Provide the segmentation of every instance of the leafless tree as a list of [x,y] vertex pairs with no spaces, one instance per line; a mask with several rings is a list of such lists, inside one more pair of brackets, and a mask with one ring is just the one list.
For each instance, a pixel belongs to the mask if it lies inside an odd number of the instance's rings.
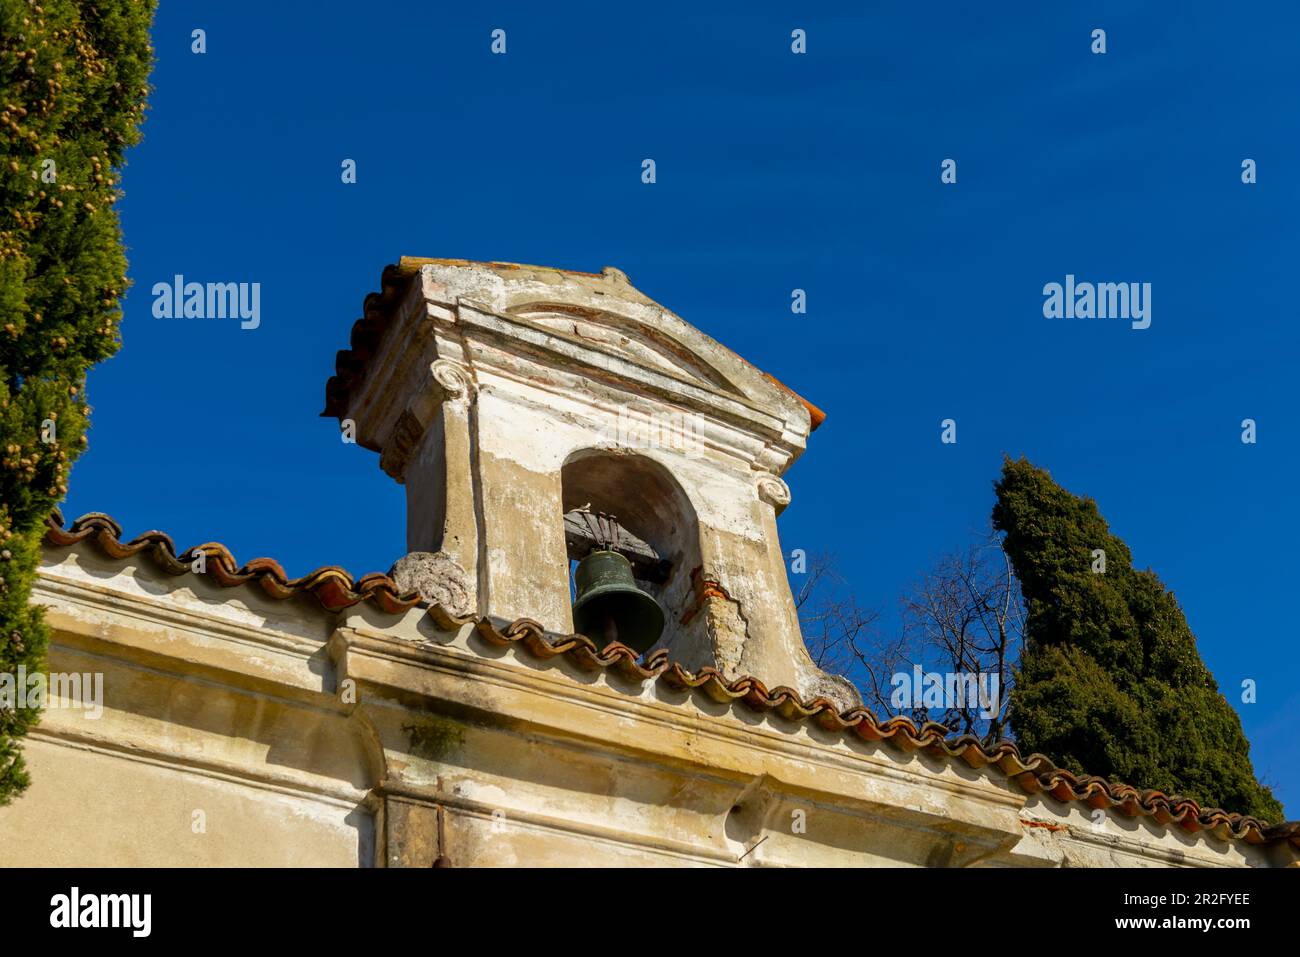
[[890,712],[889,693],[891,676],[903,665],[902,638],[888,640],[879,629],[880,612],[862,607],[844,578],[838,573],[834,556],[825,553],[813,557],[795,597],[804,639],[813,660],[822,670],[846,676],[857,685],[868,707],[882,714]]
[[[946,555],[900,599],[902,625],[895,636],[881,632],[879,612],[862,607],[828,555],[814,556],[795,596],[805,641],[815,662],[825,670],[846,675],[857,684],[868,707],[882,715],[903,713],[918,722],[938,721],[957,733],[971,733],[990,743],[1006,736],[1008,730],[1010,689],[1023,638],[1023,607],[1019,586],[997,535],[990,530],[963,550]],[[923,675],[938,675],[945,683],[971,681],[996,695],[944,696],[942,704],[927,704],[915,682],[918,667]]]
[[1007,735],[1011,686],[1024,635],[1024,609],[1018,582],[997,535],[990,530],[962,551],[946,555],[902,599],[903,634],[914,665],[929,663],[939,671],[950,674],[985,676],[989,688],[996,679],[997,696],[987,701],[946,702],[944,708],[922,708],[925,718],[944,724],[955,732],[973,734],[991,743]]

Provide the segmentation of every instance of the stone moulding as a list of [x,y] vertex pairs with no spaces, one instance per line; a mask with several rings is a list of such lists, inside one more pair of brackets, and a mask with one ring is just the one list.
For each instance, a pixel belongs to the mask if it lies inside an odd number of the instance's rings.
[[459,363],[451,360],[439,359],[433,362],[430,367],[430,372],[434,380],[444,393],[445,398],[453,400],[467,398],[473,393],[473,383],[469,371]]
[[213,542],[177,553],[170,537],[154,530],[123,543],[120,526],[103,513],[89,513],[65,527],[60,514],[49,520],[45,540],[47,548],[66,548],[87,543],[111,559],[125,560],[144,554],[166,573],[177,576],[192,571],[191,560],[201,550],[207,555],[206,574],[223,587],[254,585],[276,601],[310,594],[326,612],[339,613],[363,603],[387,615],[398,615],[423,604],[438,627],[449,631],[471,623],[482,640],[497,647],[519,647],[541,663],[562,659],[587,672],[610,671],[633,683],[658,682],[671,690],[697,692],[720,704],[742,704],[756,712],[771,712],[790,722],[812,721],[825,731],[885,744],[904,752],[924,752],[938,759],[959,760],[972,769],[994,768],[1026,794],[1047,796],[1063,803],[1075,802],[1194,833],[1207,831],[1223,841],[1236,840],[1255,845],[1287,842],[1300,850],[1300,821],[1271,825],[1252,816],[1201,807],[1194,801],[1093,776],[1074,775],[1039,753],[1024,757],[1014,743],[1005,740],[989,747],[970,735],[950,736],[947,728],[934,722],[919,726],[903,715],[881,720],[861,706],[844,710],[824,696],[806,700],[786,685],[769,688],[757,677],[743,676],[728,680],[717,668],[684,669],[665,648],[642,658],[623,644],[613,643],[602,649],[585,636],[550,634],[531,619],[475,618],[428,602],[413,588],[405,591],[391,576],[374,574],[354,579],[340,568],[328,566],[290,580],[276,561],[261,558],[238,566],[226,548]]
[[[421,401],[418,405],[427,407],[423,412],[414,407],[407,407],[401,411],[380,454],[380,465],[384,472],[400,484],[404,484],[406,471],[411,456],[419,445],[425,434],[432,416],[432,403]],[[430,364],[429,376],[440,402],[459,403],[473,401],[474,385],[470,371],[456,361],[439,359]]]
[[[362,317],[352,325],[349,348],[337,352],[335,375],[328,380],[322,417],[342,418],[369,404],[376,377],[384,378],[386,365],[394,362],[391,328],[397,325],[422,336],[431,317],[447,328],[463,350],[469,346],[464,337],[512,343],[512,348],[539,349],[598,378],[610,376],[611,362],[620,370],[612,381],[638,381],[642,387],[723,417],[741,431],[764,436],[767,443],[759,464],[778,472],[786,467],[803,451],[808,432],[822,424],[826,414],[772,376],[755,369],[725,347],[703,337],[677,317],[636,290],[621,271],[609,266],[600,274],[516,264],[404,257],[382,269],[380,291],[365,296]],[[745,387],[704,376],[670,374],[611,351],[607,344],[585,341],[580,344],[528,318],[528,310],[519,304],[499,309],[491,303],[452,294],[420,273],[425,268],[469,267],[515,277],[564,277],[606,293],[628,294],[624,304],[634,310],[652,310],[658,320],[692,336],[696,348],[711,350],[712,361],[724,356],[750,370]],[[752,393],[756,390],[782,397],[776,404],[786,409],[781,416],[765,411]],[[552,304],[576,314],[581,307],[569,302],[554,304],[541,299],[527,305],[533,309]],[[655,331],[644,320],[629,326],[647,334]],[[368,448],[385,438],[378,434],[361,441]],[[393,424],[387,421],[379,430],[386,433]],[[691,351],[684,343],[676,344],[685,354]]]
[[674,690],[696,689],[718,703],[740,702],[757,711],[772,711],[789,721],[813,720],[826,731],[853,734],[869,742],[883,742],[904,751],[925,751],[935,757],[956,758],[977,769],[993,766],[1027,793],[1048,795],[1062,802],[1078,801],[1095,808],[1114,809],[1129,817],[1147,816],[1164,825],[1176,825],[1189,832],[1208,831],[1225,840],[1231,838],[1257,844],[1276,839],[1300,840],[1300,821],[1271,826],[1254,817],[1212,809],[1203,810],[1194,801],[1153,790],[1142,790],[1094,776],[1076,776],[1040,754],[1023,757],[1014,743],[1005,740],[989,748],[971,735],[950,737],[946,726],[930,722],[918,727],[904,715],[881,720],[862,707],[841,712],[825,697],[805,702],[795,690],[781,685],[769,691],[760,680],[748,675],[729,681],[716,669],[707,667],[691,673],[669,659],[669,651],[660,649],[641,662],[633,650],[615,642],[602,650],[582,635],[548,637],[536,622],[525,619],[509,623],[484,620],[476,624],[479,634],[496,645],[520,644],[532,655],[545,661],[563,655],[586,671],[610,669],[633,681],[660,681]]
[[761,500],[772,506],[778,516],[790,504],[792,497],[789,487],[779,476],[768,474],[762,474],[756,481],[757,492]]

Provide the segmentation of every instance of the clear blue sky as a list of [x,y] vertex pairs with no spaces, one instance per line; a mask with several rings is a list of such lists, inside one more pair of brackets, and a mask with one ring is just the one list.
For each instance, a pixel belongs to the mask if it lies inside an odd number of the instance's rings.
[[[383,266],[403,254],[517,261],[594,271],[616,264],[646,293],[825,408],[830,417],[787,477],[795,497],[780,523],[785,550],[834,551],[862,602],[892,611],[901,590],[986,521],[1002,453],[1026,454],[1074,492],[1094,496],[1115,532],[1176,592],[1206,659],[1234,703],[1244,677],[1259,681],[1258,704],[1240,706],[1258,771],[1297,816],[1300,799],[1295,720],[1300,704],[1295,598],[1297,522],[1296,269],[1298,14],[1293,4],[1130,3],[874,4],[851,14],[806,14],[806,4],[496,5],[425,5],[376,1],[363,4],[163,3],[155,27],[155,87],[143,143],[129,153],[122,212],[132,274],[119,355],[91,373],[91,448],[74,469],[66,512],[109,511],[131,535],[160,527],[184,546],[221,540],[241,559],[270,555],[296,575],[323,564],[383,572],[404,549],[403,495],[368,451],[339,443],[336,422],[319,418],[326,378]],[[243,332],[235,322],[154,320],[150,287],[178,272],[193,280],[261,282],[261,328]],[[1152,283],[1152,325],[1044,319],[1042,286],[1065,278]],[[958,421],[958,444],[940,444],[940,420]],[[808,290],[808,315],[791,315],[793,288]],[[789,52],[794,27],[808,30],[808,54]],[[491,30],[507,30],[507,55],[489,53]],[[943,159],[958,160],[958,184],[940,184]],[[1240,421],[1257,419],[1259,443],[1242,444]],[[358,184],[340,183],[342,159],[358,161]],[[1242,159],[1258,161],[1258,184],[1241,184]],[[656,159],[658,183],[641,184],[641,160]],[[193,28],[207,30],[207,54],[190,53]],[[1089,52],[1095,27],[1107,30],[1107,54]]]

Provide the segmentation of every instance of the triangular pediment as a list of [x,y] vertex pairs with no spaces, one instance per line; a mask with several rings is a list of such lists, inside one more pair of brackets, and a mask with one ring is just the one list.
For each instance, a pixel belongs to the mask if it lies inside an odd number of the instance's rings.
[[692,384],[737,396],[744,396],[746,392],[731,377],[692,351],[687,344],[648,323],[614,311],[551,301],[536,301],[513,306],[508,311],[509,315],[544,328],[557,336],[616,355],[624,359]]
[[600,274],[518,264],[406,257],[384,271],[382,291],[367,298],[364,317],[353,326],[352,349],[339,353],[336,376],[327,385],[326,415],[354,418],[372,404],[377,411],[370,448],[381,446],[403,412],[395,398],[426,377],[432,356],[462,362],[470,379],[488,369],[522,381],[548,382],[551,388],[581,388],[582,377],[631,394],[641,393],[675,408],[698,411],[743,430],[773,449],[769,457],[782,466],[801,451],[809,431],[825,416],[801,397],[633,286],[622,271],[607,266]]

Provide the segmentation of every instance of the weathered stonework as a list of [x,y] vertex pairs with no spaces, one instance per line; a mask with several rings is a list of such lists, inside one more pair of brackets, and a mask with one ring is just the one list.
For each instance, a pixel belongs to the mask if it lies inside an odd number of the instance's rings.
[[476,606],[475,595],[476,584],[470,581],[465,571],[451,556],[444,552],[412,552],[398,560],[388,574],[404,592],[416,592],[442,614],[454,619],[467,619],[474,616]]
[[276,600],[252,586],[221,587],[202,575],[165,573],[150,559],[109,560],[86,544],[48,550],[35,593],[53,629],[50,669],[105,674],[105,711],[98,721],[66,708],[51,708],[25,747],[34,782],[28,794],[0,811],[0,846],[11,865],[334,866],[1008,866],[1284,866],[1298,861],[1296,846],[1284,840],[1262,845],[1108,811],[1027,792],[998,770],[884,745],[687,690],[487,641],[476,624],[441,629],[422,606],[391,615],[366,602],[333,614],[308,597]]
[[[52,631],[48,670],[103,675],[102,716],[54,702],[24,745],[34,784],[0,814],[0,844],[7,865],[198,866],[1295,866],[1300,862],[1300,825],[1274,827],[1088,779],[1062,778],[1047,760],[945,739],[906,723],[867,721],[846,681],[818,671],[803,648],[776,532],[776,515],[791,499],[781,474],[804,446],[812,415],[799,399],[634,290],[616,269],[597,277],[520,266],[413,262],[367,311],[367,360],[340,356],[341,383],[329,401],[408,491],[408,552],[386,576],[355,579],[330,566],[292,582],[267,559],[241,565],[211,542],[202,574],[158,532],[127,542],[104,515],[51,529],[34,595]],[[665,582],[647,585],[669,613],[663,646],[642,658],[571,636],[563,513],[586,507],[617,518],[672,568]],[[698,414],[702,447],[629,447],[617,430],[620,408]]]
[[[476,612],[505,618],[528,617],[557,632],[573,630],[562,518],[567,509],[594,502],[674,561],[669,582],[652,590],[664,605],[669,623],[661,645],[694,666],[714,665],[730,675],[748,673],[850,706],[859,700],[850,683],[821,674],[804,649],[774,519],[792,498],[780,475],[803,450],[812,425],[809,409],[797,396],[632,287],[623,273],[611,268],[598,276],[533,267],[408,260],[407,293],[386,306],[383,336],[357,376],[339,416],[356,421],[361,444],[380,451],[382,467],[407,486],[409,549],[442,552],[476,579]],[[692,577],[699,569],[716,584],[697,617]],[[678,424],[667,437],[661,423]]]

